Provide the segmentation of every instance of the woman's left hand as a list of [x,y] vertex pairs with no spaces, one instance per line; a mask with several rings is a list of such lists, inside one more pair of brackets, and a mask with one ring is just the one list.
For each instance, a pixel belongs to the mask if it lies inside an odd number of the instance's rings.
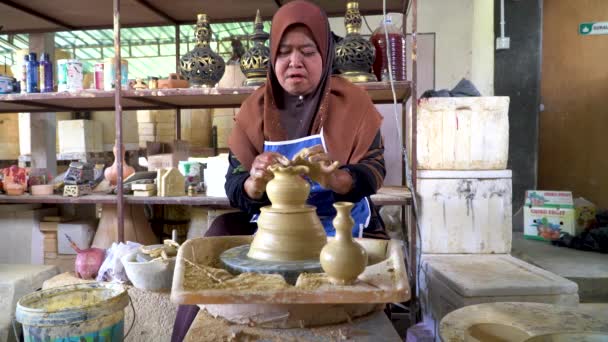
[[344,194],[350,191],[353,182],[352,178],[348,172],[338,169],[339,162],[331,160],[324,150],[322,145],[316,145],[309,148],[304,148],[292,158],[292,163],[296,165],[305,165],[309,167],[309,177],[323,187],[338,193]]

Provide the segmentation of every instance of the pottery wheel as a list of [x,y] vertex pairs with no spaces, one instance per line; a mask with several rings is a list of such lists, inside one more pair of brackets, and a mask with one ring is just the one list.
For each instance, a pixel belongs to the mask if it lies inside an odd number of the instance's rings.
[[323,273],[319,260],[312,259],[308,260],[292,261],[269,261],[253,259],[247,256],[251,245],[242,245],[226,250],[220,255],[220,259],[225,269],[234,274],[238,274],[248,272],[267,274],[281,274],[289,284],[295,285],[298,276],[302,273]]

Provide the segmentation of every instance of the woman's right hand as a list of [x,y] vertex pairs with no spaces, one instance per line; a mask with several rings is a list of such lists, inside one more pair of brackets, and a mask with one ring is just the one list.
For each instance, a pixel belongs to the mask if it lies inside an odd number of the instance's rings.
[[260,199],[264,193],[268,182],[273,179],[274,175],[269,169],[269,167],[277,163],[285,166],[289,165],[290,161],[284,156],[275,152],[264,152],[256,157],[253,162],[250,170],[250,174],[244,185],[244,188],[248,196],[252,199]]

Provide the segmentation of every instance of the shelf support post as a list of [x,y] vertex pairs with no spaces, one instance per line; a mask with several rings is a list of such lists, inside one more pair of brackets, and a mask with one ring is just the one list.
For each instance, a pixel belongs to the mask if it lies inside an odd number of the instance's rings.
[[[416,194],[417,164],[417,71],[417,28],[418,0],[412,0],[412,86],[411,95],[412,113],[412,142],[410,147],[411,153],[411,177],[412,181],[411,186],[413,209],[410,211],[408,220],[410,237],[409,248],[409,256],[412,279],[411,281],[414,287],[411,291],[412,295],[410,299],[413,305],[410,306],[410,321],[412,325],[417,323],[418,306],[417,291],[418,287],[417,270],[418,265],[417,250],[417,239],[418,235],[417,230],[418,229],[417,222]],[[406,30],[406,25],[403,25],[403,29]]]
[[120,7],[120,0],[113,0],[113,24],[114,42],[115,58],[114,62],[115,74],[115,115],[116,145],[117,149],[116,162],[118,171],[117,174],[117,220],[118,242],[125,242],[124,235],[124,208],[122,162],[123,139],[122,134],[122,116],[121,95],[122,85],[121,81],[122,77],[121,72],[121,60]]
[[[179,74],[180,72],[180,37],[181,37],[179,24],[176,24],[175,27],[176,61],[175,60],[176,66],[176,73]],[[176,140],[181,140],[181,108],[176,108],[176,123],[175,127],[176,131],[175,134]]]

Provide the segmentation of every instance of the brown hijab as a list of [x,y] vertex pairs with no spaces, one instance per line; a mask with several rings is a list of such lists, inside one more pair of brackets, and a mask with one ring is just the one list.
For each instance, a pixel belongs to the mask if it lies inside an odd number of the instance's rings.
[[[266,85],[259,88],[243,103],[239,112],[235,118],[235,124],[229,138],[229,147],[245,168],[250,168],[255,157],[263,152],[264,141],[281,141],[320,133],[322,126],[329,157],[343,164],[357,163],[368,150],[380,126],[382,118],[373,105],[367,93],[362,89],[341,78],[331,76],[334,48],[326,14],[316,5],[308,1],[296,0],[281,7],[273,17],[270,39],[271,66],[268,73]],[[302,99],[289,94],[280,86],[274,70],[275,60],[283,34],[293,25],[303,25],[309,29],[322,57],[323,69],[321,80],[316,89]]]

